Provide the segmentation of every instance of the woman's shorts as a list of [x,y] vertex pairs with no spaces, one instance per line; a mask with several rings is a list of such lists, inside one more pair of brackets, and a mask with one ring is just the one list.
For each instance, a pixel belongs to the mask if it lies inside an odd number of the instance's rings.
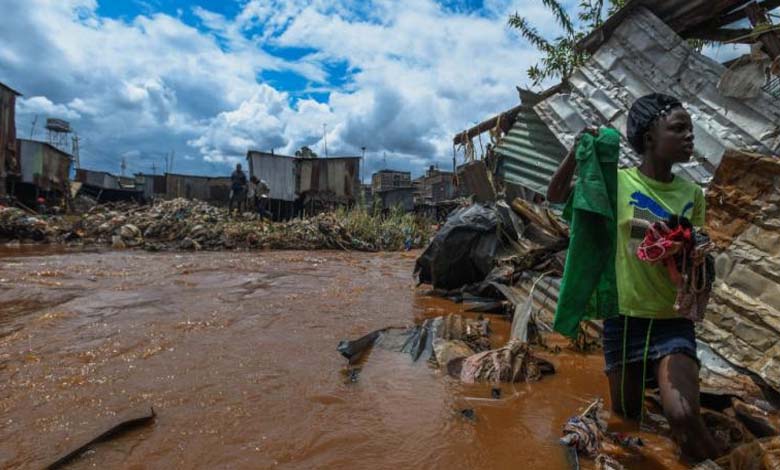
[[[656,361],[666,356],[679,353],[686,354],[698,362],[694,322],[684,318],[666,319],[656,319],[652,321],[652,326],[650,319],[620,316],[603,320],[603,347],[606,365],[605,370],[608,373],[621,368],[624,356],[623,348],[624,338],[624,328],[628,317],[627,330],[625,360],[628,364],[644,361],[648,329],[650,326],[650,336],[647,354],[648,366],[652,365]],[[652,376],[652,366],[648,370]]]

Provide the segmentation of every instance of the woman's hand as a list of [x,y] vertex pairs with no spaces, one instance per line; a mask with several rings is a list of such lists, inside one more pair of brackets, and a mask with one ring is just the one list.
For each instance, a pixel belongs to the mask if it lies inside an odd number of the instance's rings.
[[582,137],[586,134],[598,136],[598,129],[590,127],[586,127],[576,136],[574,144],[564,159],[548,185],[547,200],[552,203],[558,204],[563,203],[567,200],[572,189],[572,181],[576,165],[576,150]]

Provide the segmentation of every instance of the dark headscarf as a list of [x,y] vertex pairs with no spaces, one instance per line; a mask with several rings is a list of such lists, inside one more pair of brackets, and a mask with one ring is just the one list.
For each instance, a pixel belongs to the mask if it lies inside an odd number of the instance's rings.
[[677,99],[668,95],[654,93],[640,98],[635,101],[630,110],[627,121],[627,139],[635,151],[641,155],[644,153],[644,136],[652,126],[658,118],[667,114],[673,109],[678,107],[682,107],[682,103]]

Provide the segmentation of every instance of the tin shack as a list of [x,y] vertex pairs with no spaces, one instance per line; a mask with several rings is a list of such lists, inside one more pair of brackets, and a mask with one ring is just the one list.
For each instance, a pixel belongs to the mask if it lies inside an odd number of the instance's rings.
[[298,157],[279,155],[271,153],[250,150],[247,154],[250,177],[254,176],[267,184],[270,190],[269,200],[266,208],[272,213],[275,220],[283,220],[291,218],[295,215],[295,203],[297,199],[296,178]]
[[324,209],[330,209],[342,205],[351,206],[356,203],[359,195],[362,190],[359,177],[360,157],[332,157],[330,158],[311,158],[298,160],[298,176],[297,193],[303,208],[310,212],[317,212]]
[[17,149],[15,115],[15,105],[16,97],[22,95],[4,84],[0,83],[0,196],[4,196],[9,191],[7,187],[6,178],[11,175],[18,175],[19,171],[19,162]]
[[165,174],[166,184],[166,198],[172,199],[179,197],[189,199],[196,199],[207,202],[214,205],[227,205],[229,201],[230,191],[231,186],[229,177],[213,177],[167,173]]
[[13,191],[17,198],[26,202],[31,202],[40,196],[53,201],[68,197],[69,189],[69,176],[72,159],[70,155],[47,143],[24,139],[17,139],[17,150],[19,157],[19,178],[14,183]]
[[117,176],[107,172],[91,170],[80,168],[76,170],[76,182],[80,183],[79,194],[84,194],[94,198],[99,202],[135,201],[140,203],[144,200],[142,188],[129,180],[125,177]]

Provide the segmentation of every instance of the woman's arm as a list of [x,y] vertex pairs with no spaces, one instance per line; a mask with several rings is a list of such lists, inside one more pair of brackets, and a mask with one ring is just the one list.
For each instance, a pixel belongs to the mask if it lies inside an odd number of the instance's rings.
[[566,202],[572,190],[572,181],[576,165],[575,155],[573,149],[567,153],[567,155],[553,176],[549,184],[547,192],[547,199],[550,203],[557,204]]
[[566,202],[573,188],[572,181],[576,167],[576,150],[583,135],[587,133],[594,136],[598,136],[598,129],[592,128],[584,128],[576,138],[573,146],[570,150],[553,176],[548,186],[547,199],[550,203],[559,204]]

